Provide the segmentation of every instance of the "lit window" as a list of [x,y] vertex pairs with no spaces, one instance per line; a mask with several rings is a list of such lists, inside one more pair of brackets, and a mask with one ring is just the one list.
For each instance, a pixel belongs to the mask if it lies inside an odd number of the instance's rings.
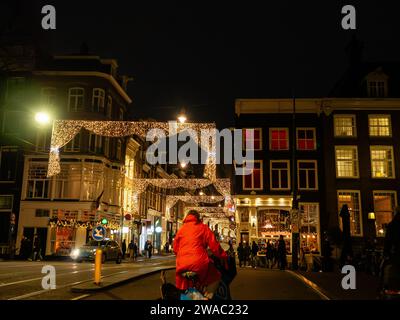
[[270,150],[288,150],[289,148],[289,136],[288,129],[286,128],[270,128],[269,132],[270,134]]
[[297,128],[297,149],[300,150],[315,150],[316,148],[316,139],[315,128]]
[[99,88],[95,88],[94,90],[93,88],[92,103],[92,110],[96,112],[104,112],[105,95],[105,91],[104,90]]
[[45,87],[43,88],[42,89],[41,96],[42,104],[45,106],[55,106],[56,102],[56,88],[50,87]]
[[311,160],[305,161],[307,160],[301,160],[303,161],[298,161],[298,186],[299,190],[316,190],[318,189],[317,166],[317,161]]
[[379,191],[373,191],[374,201],[374,206],[376,233],[377,237],[384,237],[385,235],[387,225],[391,222],[393,218],[393,214],[397,205],[396,191],[387,191],[383,192]]
[[355,115],[334,115],[334,133],[335,137],[355,137],[357,136],[356,131],[356,120]]
[[50,181],[47,177],[47,164],[31,164],[28,171],[28,175],[27,192],[26,194],[27,198],[43,198],[41,199],[49,198],[49,189]]
[[[243,129],[244,137],[244,148],[248,150],[262,150],[262,132],[260,128],[257,128],[253,129]],[[247,146],[250,146],[253,141],[253,149],[251,149]]]
[[69,96],[68,105],[69,111],[75,112],[79,111],[82,111],[84,107],[84,89],[82,88],[70,88],[69,91]]
[[300,235],[301,233],[300,241],[301,247],[305,253],[315,252],[319,252],[319,241],[320,237],[319,226],[319,203],[299,203],[300,228]]
[[270,163],[270,182],[271,190],[286,190],[290,189],[290,171],[289,167],[290,165],[290,161],[284,160],[275,160],[277,161],[272,160]]
[[263,184],[262,171],[263,173],[262,166],[263,161],[254,161],[253,164],[253,168],[252,173],[247,175],[243,175],[243,190],[253,190],[257,189],[258,190],[262,190],[263,188]]
[[372,136],[380,137],[391,136],[391,120],[390,115],[369,115],[369,135]]
[[356,146],[336,146],[335,150],[336,160],[336,176],[339,178],[359,178],[358,161],[358,154]]
[[395,178],[394,172],[393,149],[393,147],[389,146],[371,146],[371,158],[372,178]]
[[[344,191],[338,190],[338,212],[340,215],[340,211],[344,204],[347,204],[349,210],[350,216],[350,232],[352,236],[362,236],[362,221],[361,214],[360,191]],[[343,228],[342,224],[342,220],[339,215],[340,227]]]

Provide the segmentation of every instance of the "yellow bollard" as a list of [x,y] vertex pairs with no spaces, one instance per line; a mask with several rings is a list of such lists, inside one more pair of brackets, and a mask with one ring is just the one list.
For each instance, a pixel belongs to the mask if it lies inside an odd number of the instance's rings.
[[94,276],[95,280],[94,281],[96,285],[99,285],[101,280],[101,274],[102,256],[102,250],[100,249],[96,249],[95,266],[95,272]]

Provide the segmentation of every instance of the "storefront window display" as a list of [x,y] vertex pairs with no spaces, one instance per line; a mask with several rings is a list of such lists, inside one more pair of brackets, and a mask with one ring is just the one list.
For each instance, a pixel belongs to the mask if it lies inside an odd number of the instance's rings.
[[76,228],[68,227],[56,227],[52,228],[51,237],[51,250],[55,255],[62,256],[68,256],[75,245],[75,240]]
[[319,242],[320,237],[319,228],[319,205],[316,203],[305,203],[299,205],[300,215],[300,241],[301,247],[305,253],[318,253],[320,250]]

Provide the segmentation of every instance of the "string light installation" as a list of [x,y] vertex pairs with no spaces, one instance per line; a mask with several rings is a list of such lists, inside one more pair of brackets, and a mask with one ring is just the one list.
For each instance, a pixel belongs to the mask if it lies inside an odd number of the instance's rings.
[[225,200],[225,196],[186,196],[168,195],[166,199],[166,204],[167,208],[172,208],[178,201],[182,201],[187,203],[191,203],[197,205],[200,203],[215,203],[220,202]]
[[187,131],[197,133],[190,135],[193,139],[207,154],[204,172],[204,178],[214,181],[216,180],[216,150],[215,137],[211,134],[211,140],[203,138],[205,132],[215,132],[216,127],[214,123],[173,123],[176,125],[171,127],[171,123],[165,122],[149,122],[143,121],[139,122],[133,121],[96,121],[74,120],[54,120],[53,126],[50,150],[47,177],[56,175],[61,172],[60,163],[60,148],[64,147],[69,142],[79,133],[81,129],[85,129],[99,136],[114,137],[124,137],[134,135],[145,137],[151,129],[161,129],[168,135],[174,135],[180,132]]

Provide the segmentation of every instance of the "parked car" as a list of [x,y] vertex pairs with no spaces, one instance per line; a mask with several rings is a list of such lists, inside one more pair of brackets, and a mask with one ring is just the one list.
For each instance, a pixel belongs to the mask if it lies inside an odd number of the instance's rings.
[[91,261],[95,260],[96,250],[100,247],[102,251],[102,263],[108,260],[114,260],[118,264],[120,264],[122,260],[122,251],[119,245],[116,241],[112,240],[104,240],[100,242],[92,240],[90,242],[78,249],[73,249],[70,255],[72,259],[78,262],[87,261]]

